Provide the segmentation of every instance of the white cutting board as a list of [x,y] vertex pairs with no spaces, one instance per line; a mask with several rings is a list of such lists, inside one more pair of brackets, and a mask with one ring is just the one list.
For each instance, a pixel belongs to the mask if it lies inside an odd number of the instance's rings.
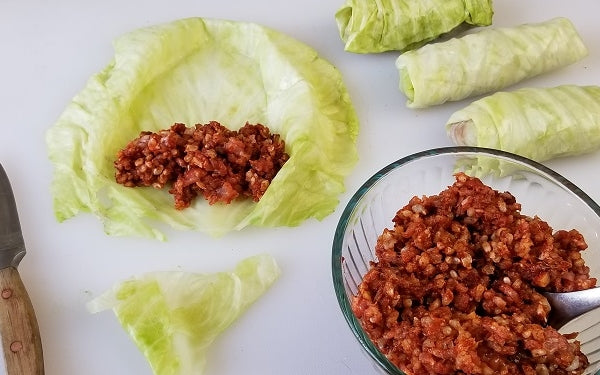
[[[237,261],[262,251],[275,255],[284,273],[275,285],[215,342],[208,358],[206,374],[370,374],[376,371],[348,329],[334,296],[330,270],[330,249],[335,226],[346,201],[367,177],[389,162],[427,148],[450,145],[442,126],[450,114],[470,102],[451,103],[425,110],[410,110],[404,107],[405,97],[397,90],[396,54],[357,55],[344,52],[333,16],[343,0],[305,0],[301,1],[183,0],[162,1],[122,0],[83,1],[73,0],[0,0],[0,113],[2,120],[0,139],[0,161],[10,176],[29,252],[19,267],[35,307],[41,330],[47,375],[148,375],[152,373],[145,360],[109,311],[91,316],[85,309],[85,303],[118,281],[149,271],[179,269],[192,272],[212,272],[231,269]],[[46,155],[44,134],[74,95],[84,87],[87,78],[104,67],[112,57],[111,41],[118,35],[140,27],[193,16],[249,21],[269,26],[309,44],[341,70],[362,124],[358,144],[361,159],[349,179],[337,211],[321,222],[309,221],[299,227],[262,230],[246,230],[216,240],[196,233],[169,233],[170,240],[164,243],[136,238],[106,237],[97,218],[84,214],[59,225],[53,217],[49,187],[52,170]],[[520,84],[516,87],[557,85],[567,83],[600,85],[600,2],[593,0],[566,1],[556,0],[496,0],[494,25],[509,26],[561,16],[571,18],[590,50],[590,55],[577,64]],[[547,163],[600,202],[600,152]]]

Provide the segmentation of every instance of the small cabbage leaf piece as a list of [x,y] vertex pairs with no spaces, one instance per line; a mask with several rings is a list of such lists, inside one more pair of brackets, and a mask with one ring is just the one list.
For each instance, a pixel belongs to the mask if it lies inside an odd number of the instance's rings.
[[560,157],[585,153],[600,149],[600,86],[590,86],[562,85],[550,88],[525,88],[510,92],[499,92],[476,101],[451,115],[446,124],[446,130],[450,139],[457,145],[475,146],[492,148],[514,153],[539,162]]
[[399,88],[407,98],[407,106],[413,108],[423,108],[449,101],[456,101],[469,97],[499,90],[524,80],[577,62],[588,54],[588,50],[570,20],[560,17],[539,23],[500,28],[487,28],[474,33],[442,42],[427,45],[417,50],[407,52],[397,57],[396,64],[399,74]]
[[153,272],[120,283],[88,303],[86,308],[93,313],[112,309],[123,327],[133,340],[148,361],[155,375],[182,375],[203,373],[207,359],[207,352],[212,342],[273,284],[279,276],[280,270],[272,256],[265,254],[261,254],[241,260],[232,272],[222,272],[211,274],[200,274],[181,272]]
[[[295,226],[312,217],[321,220],[336,209],[339,194],[345,190],[344,180],[357,162],[356,138],[358,133],[358,120],[340,72],[308,46],[284,34],[257,24],[213,19],[189,18],[136,30],[122,36],[114,41],[115,57],[105,69],[91,77],[82,91],[78,93],[46,135],[49,157],[54,167],[52,188],[55,217],[61,222],[81,212],[92,212],[103,221],[105,231],[112,235],[137,235],[165,239],[162,227],[166,224],[178,229],[196,230],[216,236],[251,225],[264,227]],[[143,131],[159,131],[179,122],[189,126],[215,120],[231,129],[238,129],[247,122],[264,124],[274,133],[280,133],[290,157],[258,203],[240,200],[228,205],[220,204],[210,205],[200,198],[189,208],[179,211],[174,208],[173,199],[167,191],[150,188],[128,188],[115,183],[113,163],[119,150]]]
[[345,51],[359,53],[376,53],[393,50],[404,51],[416,48],[445,34],[461,29],[461,26],[486,26],[491,25],[493,16],[492,0],[431,0],[425,1],[403,0],[347,0],[345,4],[336,12],[335,17],[341,39],[345,42]]

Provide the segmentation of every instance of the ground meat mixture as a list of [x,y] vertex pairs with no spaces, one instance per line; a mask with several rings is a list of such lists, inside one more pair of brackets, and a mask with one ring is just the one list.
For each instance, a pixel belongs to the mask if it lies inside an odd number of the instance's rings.
[[495,191],[477,179],[458,172],[454,184],[438,195],[412,198],[395,216],[393,229],[385,229],[379,238],[376,247],[377,263],[373,262],[352,302],[353,311],[374,343],[393,363],[409,375],[428,374],[581,374],[589,363],[574,335],[562,335],[546,324],[550,306],[540,291],[573,291],[595,287],[596,280],[591,278],[580,254],[587,246],[581,234],[575,230],[555,232],[542,218],[520,215],[520,205],[510,193]]
[[140,186],[151,186],[158,189],[171,185],[169,192],[174,195],[176,209],[182,209],[188,207],[196,196],[201,195],[211,204],[218,202],[228,203],[239,197],[251,197],[255,202],[260,199],[277,173],[290,156],[285,152],[285,144],[278,134],[271,134],[268,128],[261,124],[247,124],[237,131],[228,129],[217,122],[213,121],[206,124],[198,124],[193,127],[187,127],[183,124],[177,122],[168,129],[157,132],[143,132],[123,149],[118,152],[115,164],[117,182],[129,187]]

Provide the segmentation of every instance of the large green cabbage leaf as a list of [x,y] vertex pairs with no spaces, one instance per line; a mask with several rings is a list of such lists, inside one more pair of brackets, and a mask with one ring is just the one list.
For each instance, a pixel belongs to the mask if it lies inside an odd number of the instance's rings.
[[460,29],[461,25],[476,26],[486,26],[491,25],[493,16],[492,0],[428,0],[424,1],[404,0],[347,0],[343,6],[336,12],[335,17],[341,39],[345,42],[345,51],[357,53],[376,53],[393,50],[406,51],[420,46],[445,34]]
[[588,54],[588,50],[571,21],[565,18],[559,17],[544,22],[499,28],[487,28],[472,34],[429,45],[404,53],[397,58],[396,63],[399,74],[399,88],[407,97],[407,106],[413,108],[422,108],[499,90],[524,80],[579,61]]
[[[358,119],[339,71],[305,44],[274,30],[252,23],[196,18],[189,18],[133,31],[115,40],[115,59],[102,71],[91,77],[85,87],[71,102],[46,135],[49,156],[55,169],[52,187],[56,219],[62,221],[82,211],[94,213],[103,220],[105,231],[113,235],[141,235],[165,240],[160,224],[165,222],[175,228],[199,230],[216,236],[251,225],[262,226],[296,226],[311,217],[321,219],[333,212],[338,203],[338,195],[345,190],[344,180],[357,161],[356,140],[358,132]],[[115,183],[113,162],[117,152],[144,130],[156,131],[170,127],[175,121],[190,125],[216,120],[235,130],[247,122],[264,124],[284,139],[290,158],[272,182],[260,202],[237,201],[233,204],[208,205],[203,199],[197,199],[191,208],[179,211],[174,208],[173,199],[166,191],[149,188],[127,188]]]
[[110,290],[87,303],[88,310],[94,313],[108,309],[112,309],[123,327],[131,337],[145,357],[156,375],[183,375],[203,373],[207,359],[207,352],[211,343],[272,285],[281,272],[272,256],[265,254],[251,257],[239,262],[234,271],[209,274],[198,274],[182,272],[153,272],[117,284]]
[[563,85],[549,88],[525,88],[509,92],[498,92],[480,99],[457,111],[450,116],[446,124],[446,128],[449,138],[457,145],[477,146],[498,149],[521,155],[539,162],[559,157],[586,153],[600,149],[600,86],[591,86]]

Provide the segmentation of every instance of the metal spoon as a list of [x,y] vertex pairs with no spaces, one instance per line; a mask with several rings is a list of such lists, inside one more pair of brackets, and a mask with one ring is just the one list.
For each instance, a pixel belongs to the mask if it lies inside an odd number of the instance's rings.
[[554,328],[558,329],[573,319],[600,306],[600,287],[585,290],[572,292],[556,293],[546,292],[542,294],[547,298],[551,308],[548,324]]
[[600,331],[600,311],[593,311],[600,307],[600,287],[590,289],[581,291],[560,293],[543,293],[547,299],[551,307],[548,324],[556,329],[559,329],[564,326],[566,332],[578,332],[577,339],[581,345],[581,351],[587,356],[589,363],[588,368],[585,370],[584,375],[600,374]]

